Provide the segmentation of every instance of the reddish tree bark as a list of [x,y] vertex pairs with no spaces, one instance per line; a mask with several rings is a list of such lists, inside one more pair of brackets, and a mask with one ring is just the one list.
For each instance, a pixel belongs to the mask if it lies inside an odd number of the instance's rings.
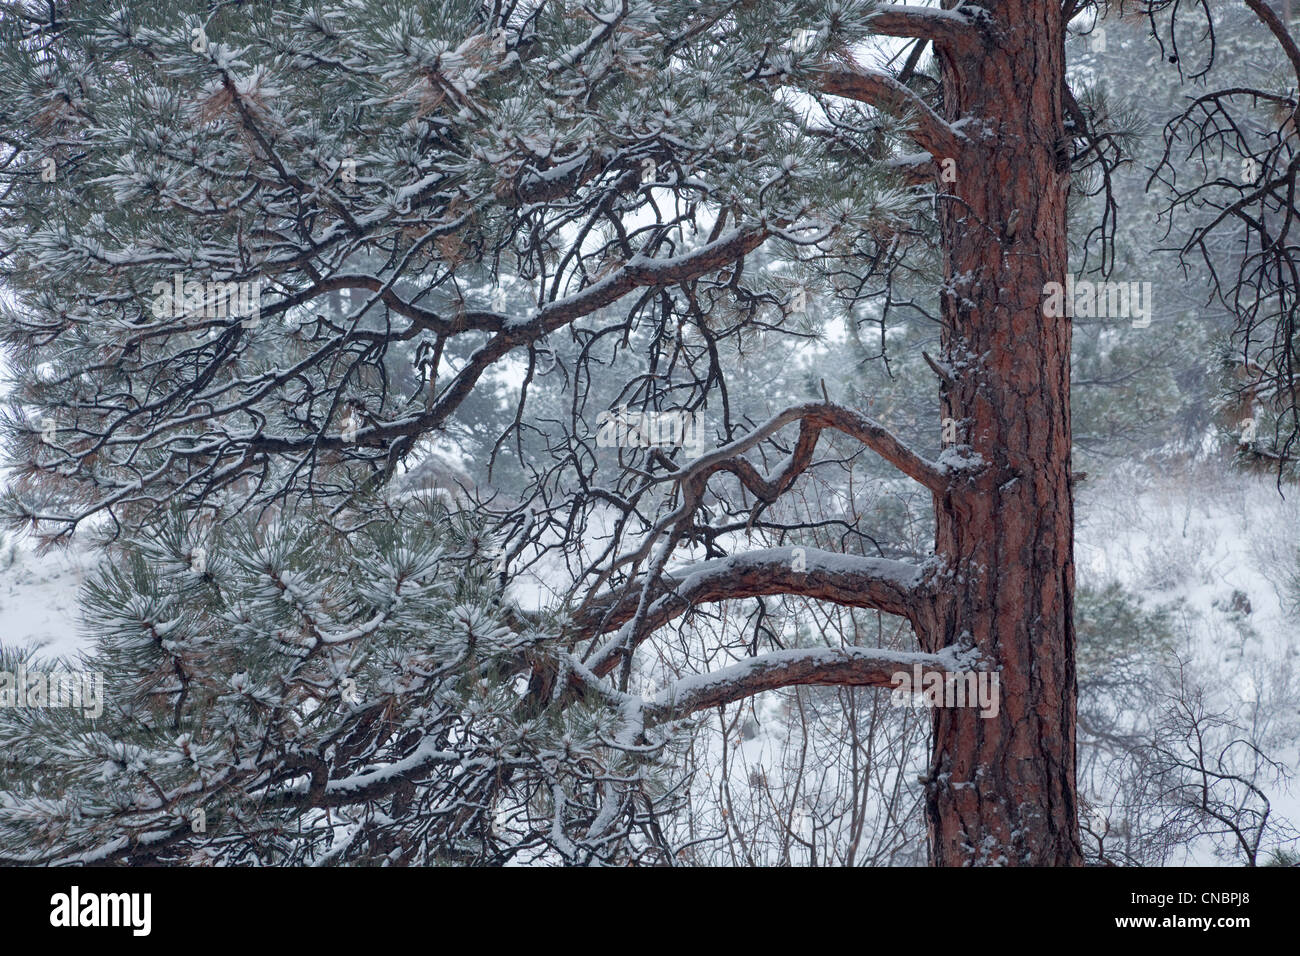
[[936,709],[926,795],[932,861],[939,865],[1003,864],[1067,865],[1081,862],[1075,783],[1076,702],[1069,319],[1045,319],[1041,304],[1045,283],[1063,282],[1067,268],[1066,207],[1070,173],[1063,109],[1065,27],[1059,0],[1005,0],[992,6],[993,19],[978,24],[979,42],[939,46],[946,118],[964,131],[941,220],[947,287],[943,301],[944,353],[951,379],[942,388],[942,413],[958,422],[958,441],[982,462],[936,496],[937,553],[947,560],[947,576],[918,627],[926,651],[969,642],[1000,667],[1001,705],[996,716],[985,718],[972,708]]

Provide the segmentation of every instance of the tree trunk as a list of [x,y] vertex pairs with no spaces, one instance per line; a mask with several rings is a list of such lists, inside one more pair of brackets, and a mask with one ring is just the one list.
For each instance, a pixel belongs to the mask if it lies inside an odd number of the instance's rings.
[[1070,404],[1070,321],[1042,316],[1043,285],[1064,280],[1067,264],[1066,203],[1069,186],[1069,152],[1063,124],[1064,30],[1060,0],[1005,0],[988,6],[995,19],[982,27],[983,44],[940,54],[947,119],[961,121],[969,141],[958,156],[941,219],[948,287],[943,303],[945,360],[954,377],[942,393],[943,415],[956,420],[958,440],[986,465],[975,477],[961,479],[936,499],[938,553],[949,560],[950,579],[941,582],[933,616],[919,628],[926,650],[971,642],[1000,667],[1000,703],[996,716],[983,718],[975,707],[935,709],[927,798],[931,859],[937,865],[1067,865],[1081,863],[1075,784],[1076,701]]

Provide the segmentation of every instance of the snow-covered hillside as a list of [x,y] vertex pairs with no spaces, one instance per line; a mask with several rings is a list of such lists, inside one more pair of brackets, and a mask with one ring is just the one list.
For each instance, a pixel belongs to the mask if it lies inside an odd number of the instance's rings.
[[30,540],[7,535],[0,540],[0,644],[34,649],[42,656],[71,656],[84,646],[84,638],[80,630],[77,603],[80,587],[97,559],[81,544],[40,555],[36,554]]

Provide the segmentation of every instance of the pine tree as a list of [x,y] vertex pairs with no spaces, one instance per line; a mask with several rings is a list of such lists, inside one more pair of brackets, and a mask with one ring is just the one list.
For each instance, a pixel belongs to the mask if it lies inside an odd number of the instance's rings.
[[[417,6],[372,2],[0,6],[0,102],[5,103],[0,334],[20,377],[4,426],[13,481],[0,506],[9,522],[57,540],[83,527],[121,534],[122,565],[90,590],[88,618],[117,691],[107,732],[87,736],[59,714],[9,717],[15,757],[30,764],[4,806],[23,858],[123,858],[199,852],[262,860],[498,860],[533,851],[573,862],[666,852],[653,818],[672,793],[643,771],[682,718],[772,689],[805,684],[894,687],[901,662],[941,675],[999,672],[1006,697],[996,715],[937,708],[924,791],[932,862],[1078,864],[1076,786],[1071,317],[1045,314],[1043,296],[1069,272],[1068,198],[1079,175],[1110,176],[1120,136],[1093,98],[1070,92],[1064,42],[1088,3],[1030,0],[928,7],[825,0],[481,4],[464,0]],[[764,325],[814,335],[827,312],[894,308],[909,280],[938,299],[936,352],[921,357],[939,401],[927,441],[820,387],[767,414],[730,402],[731,361]],[[644,698],[631,690],[640,650],[667,626],[715,605],[772,596],[891,614],[911,626],[920,650],[825,644],[750,653]],[[817,547],[827,519],[798,505],[798,491],[846,456],[872,452],[934,510],[930,547],[866,550],[859,514],[839,549]],[[493,542],[491,577],[498,590],[536,572],[551,591],[541,612],[476,587],[474,532],[424,531],[376,502],[440,454],[470,463],[462,507]],[[1288,224],[1280,199],[1294,183],[1294,94],[1261,91],[1280,111],[1264,142],[1241,144],[1265,177],[1251,199]],[[701,450],[625,430],[612,450],[599,439],[602,418],[630,403],[639,416],[687,415],[706,429]],[[1263,252],[1233,284],[1290,303],[1284,272],[1295,252],[1265,227]],[[1246,0],[1278,64],[1300,68],[1294,42],[1263,0]],[[1269,317],[1279,352],[1270,375],[1288,379],[1295,334],[1290,310]],[[1185,30],[1189,13],[1161,0],[1140,5],[1159,29]],[[32,749],[41,738],[67,741],[48,781]],[[184,818],[203,808],[235,830],[197,836]],[[116,782],[100,796],[68,783],[93,765]],[[343,699],[345,680],[356,681],[364,717]],[[471,564],[444,570],[444,542]],[[808,293],[834,302],[807,318]],[[1260,309],[1227,307],[1254,328]]]
[[[643,826],[670,799],[655,761],[673,737],[668,729],[637,727],[634,745],[621,745],[627,722],[620,699],[532,701],[526,693],[528,672],[548,652],[543,631],[518,627],[500,596],[483,534],[431,499],[414,498],[397,505],[360,501],[329,520],[320,515],[194,528],[179,513],[112,548],[112,559],[87,586],[83,614],[95,644],[85,658],[62,669],[101,673],[109,693],[100,716],[57,707],[0,707],[4,789],[0,813],[0,857],[10,862],[265,864],[340,863],[418,864],[547,860],[581,863],[653,859],[662,850]],[[8,652],[0,670],[40,672],[43,665]]]

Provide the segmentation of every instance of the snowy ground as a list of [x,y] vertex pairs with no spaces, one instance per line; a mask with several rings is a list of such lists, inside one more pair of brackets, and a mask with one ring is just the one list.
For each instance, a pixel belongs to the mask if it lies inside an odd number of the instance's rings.
[[[1300,825],[1300,703],[1294,694],[1300,669],[1300,494],[1292,487],[1282,497],[1272,476],[1229,473],[1213,461],[1165,469],[1160,474],[1116,476],[1081,492],[1076,548],[1079,583],[1099,588],[1115,580],[1137,592],[1147,606],[1177,607],[1181,639],[1175,651],[1211,692],[1211,705],[1246,726],[1260,729],[1279,744],[1269,752],[1282,763],[1292,779],[1269,786],[1273,814]],[[1200,848],[1189,848],[1188,863],[1219,863]]]
[[79,622],[77,599],[80,587],[97,560],[81,546],[36,555],[29,540],[6,536],[0,538],[0,642],[7,646],[19,646],[34,649],[42,656],[70,656],[82,648],[84,641]]

